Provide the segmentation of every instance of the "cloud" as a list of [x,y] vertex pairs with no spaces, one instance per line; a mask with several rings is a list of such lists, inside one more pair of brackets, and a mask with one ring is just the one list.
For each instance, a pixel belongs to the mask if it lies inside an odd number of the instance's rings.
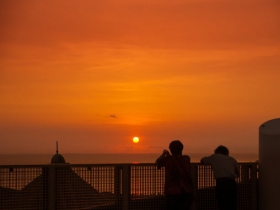
[[112,118],[116,118],[118,117],[114,114],[110,114],[109,117]]

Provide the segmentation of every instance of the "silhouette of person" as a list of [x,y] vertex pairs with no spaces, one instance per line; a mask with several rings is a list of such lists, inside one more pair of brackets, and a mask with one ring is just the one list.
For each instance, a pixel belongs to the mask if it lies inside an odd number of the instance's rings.
[[186,155],[182,155],[183,145],[179,140],[175,140],[170,143],[169,148],[171,155],[168,150],[163,150],[163,153],[157,158],[156,163],[158,169],[165,166],[165,182],[164,191],[166,198],[166,210],[189,210],[193,201],[194,197],[193,190],[193,186],[191,178],[191,172],[190,157]]
[[237,161],[233,157],[229,156],[229,151],[227,147],[220,145],[215,149],[214,154],[207,157],[201,158],[201,163],[207,165],[211,165],[213,170],[214,176],[216,180],[216,197],[218,202],[218,206],[220,210],[236,210],[237,206],[237,186],[235,178],[240,176],[239,167]]

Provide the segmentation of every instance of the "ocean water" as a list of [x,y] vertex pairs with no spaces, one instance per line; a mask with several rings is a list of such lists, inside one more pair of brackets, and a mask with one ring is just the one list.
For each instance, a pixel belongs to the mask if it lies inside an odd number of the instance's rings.
[[[161,154],[134,154],[130,153],[122,154],[115,154],[111,153],[103,154],[71,154],[67,153],[65,154],[61,154],[64,158],[67,163],[74,164],[109,164],[132,163],[154,163],[155,161]],[[24,165],[43,164],[47,164],[51,163],[51,160],[54,154],[0,154],[0,165]],[[237,154],[231,154],[231,156],[235,158],[238,162],[255,162],[258,158],[258,154],[254,153],[239,153]],[[191,153],[187,154],[191,157],[191,162],[195,163],[200,161],[201,158],[211,154],[201,153]]]

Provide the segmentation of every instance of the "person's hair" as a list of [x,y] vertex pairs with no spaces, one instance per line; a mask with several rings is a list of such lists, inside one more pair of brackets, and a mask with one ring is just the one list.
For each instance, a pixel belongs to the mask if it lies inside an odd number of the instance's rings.
[[176,140],[172,141],[169,145],[169,148],[172,155],[178,155],[182,154],[183,148],[184,147],[182,143],[178,140]]
[[227,155],[229,155],[229,151],[228,148],[222,145],[221,145],[217,147],[214,152],[216,153],[214,154],[221,154],[229,156]]

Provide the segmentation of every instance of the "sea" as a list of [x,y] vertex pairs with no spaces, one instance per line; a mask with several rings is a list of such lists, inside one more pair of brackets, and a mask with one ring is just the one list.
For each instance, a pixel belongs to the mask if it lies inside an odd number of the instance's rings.
[[[155,161],[161,154],[151,153],[143,153],[139,154],[135,153],[108,153],[86,154],[78,154],[66,153],[61,155],[65,158],[66,163],[75,164],[120,164],[143,163],[154,163]],[[46,164],[50,164],[52,158],[54,154],[0,154],[0,165],[29,165]],[[229,154],[233,157],[239,162],[254,162],[258,160],[258,154],[254,153],[237,153],[235,154]],[[192,163],[198,163],[202,157],[210,155],[205,153],[189,153],[190,158]]]

